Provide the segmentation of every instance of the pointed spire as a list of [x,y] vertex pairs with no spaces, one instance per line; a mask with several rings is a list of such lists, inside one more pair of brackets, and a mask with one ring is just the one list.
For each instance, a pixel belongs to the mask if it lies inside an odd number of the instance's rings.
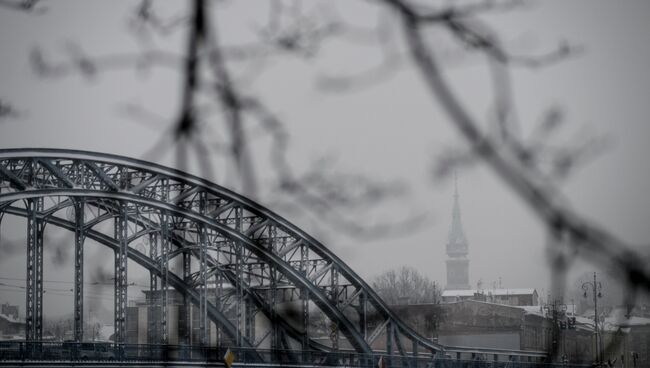
[[456,172],[454,170],[454,202],[452,212],[452,220],[446,247],[446,252],[448,257],[446,261],[447,275],[447,283],[446,290],[459,289],[470,289],[469,278],[469,271],[468,246],[462,226],[458,189],[458,181]]
[[462,254],[467,254],[467,243],[463,229],[461,219],[461,214],[459,200],[457,175],[454,170],[454,202],[452,212],[452,221],[448,239],[447,249],[447,253]]

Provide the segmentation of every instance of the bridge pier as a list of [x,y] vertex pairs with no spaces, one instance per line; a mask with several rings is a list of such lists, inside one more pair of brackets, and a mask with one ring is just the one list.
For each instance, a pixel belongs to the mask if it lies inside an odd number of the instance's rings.
[[[243,288],[242,284],[244,275],[244,254],[243,245],[239,242],[235,240],[234,245],[236,258],[235,263],[237,279],[235,287],[236,289],[236,328],[237,326],[236,343],[237,346],[243,346],[243,336],[242,331],[244,328],[243,324],[244,322],[242,316],[243,312],[242,308],[243,298]],[[238,232],[242,232],[242,225],[243,209],[240,207],[235,207],[234,211],[235,215],[235,228]]]
[[43,244],[44,220],[38,217],[43,208],[43,197],[33,198],[27,200],[27,249],[26,292],[26,341],[38,341],[42,340],[43,294]]
[[85,216],[84,212],[85,206],[83,199],[73,199],[75,219],[74,270],[74,340],[78,342],[83,342],[83,281],[84,247],[85,235],[83,229],[85,220]]
[[366,340],[368,339],[367,326],[367,297],[365,292],[361,291],[358,296],[359,300],[359,311],[358,309],[359,316],[359,329],[360,333]]
[[[188,295],[183,293],[184,326],[184,334],[182,338],[182,344],[190,346],[192,342],[192,314],[191,316],[192,306],[189,299]],[[191,255],[189,250],[185,250],[182,254],[182,264],[183,280],[187,283],[191,283]]]
[[[207,299],[208,295],[207,264],[207,250],[208,244],[207,229],[203,225],[196,223],[198,233],[197,240],[200,248],[199,253],[200,271],[199,275],[201,287],[200,291],[199,310],[199,337],[201,346],[209,346],[209,337],[207,333],[208,329],[207,322]],[[207,193],[201,192],[199,195],[199,213],[205,216],[207,208]]]
[[160,312],[161,326],[160,324],[161,332],[160,341],[163,345],[168,343],[167,302],[168,291],[169,253],[170,235],[169,231],[168,216],[165,212],[162,212],[160,216],[160,237],[161,253],[159,266],[161,270],[161,283],[160,303],[161,305]]
[[387,362],[387,366],[392,366],[393,362],[393,342],[395,334],[394,333],[394,327],[392,321],[389,321],[387,325],[386,326],[386,344]]
[[[220,299],[223,294],[223,277],[219,273],[215,273],[215,294],[214,303],[217,309],[222,310],[222,303]],[[216,339],[216,346],[221,346],[223,338],[222,333],[222,327],[215,323],[216,335],[215,333]],[[220,261],[219,257],[220,255],[220,251],[217,255],[217,263],[221,262]]]
[[119,211],[115,218],[114,228],[115,238],[118,242],[119,248],[114,251],[114,266],[115,270],[114,275],[114,318],[115,324],[114,341],[119,344],[126,343],[126,324],[128,275],[127,274],[128,246],[128,216],[126,204],[120,201],[118,205]]
[[207,278],[207,241],[206,230],[203,226],[197,225],[199,233],[198,235],[198,239],[200,247],[200,275],[199,273],[201,287],[199,291],[200,298],[199,305],[199,331],[200,337],[199,337],[201,346],[207,346],[209,343],[207,332],[207,291],[208,287]]
[[[255,339],[255,307],[253,301],[246,297],[244,301],[245,308],[244,312],[245,318],[245,336],[247,340],[254,343]],[[252,276],[253,268],[250,263],[247,267],[248,269],[246,278],[247,284],[250,288]]]
[[[335,266],[331,268],[330,281],[331,295],[332,303],[338,307],[339,295],[339,284],[338,271]],[[339,338],[338,327],[336,323],[332,323],[332,327],[330,333],[330,339],[332,343],[332,347],[335,351],[339,349]]]
[[[162,305],[160,297],[160,291],[158,287],[158,278],[154,270],[150,270],[150,277],[149,294],[147,318],[148,326],[147,339],[150,344],[155,344],[159,343],[159,309]],[[158,233],[151,233],[149,236],[149,255],[151,259],[158,260]]]

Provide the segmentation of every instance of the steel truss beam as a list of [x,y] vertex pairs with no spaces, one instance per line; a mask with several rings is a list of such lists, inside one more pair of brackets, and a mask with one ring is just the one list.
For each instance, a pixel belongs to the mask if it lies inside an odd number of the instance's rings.
[[[132,260],[146,269],[155,272],[157,276],[162,278],[163,274],[167,273],[168,286],[173,288],[184,295],[187,295],[191,303],[198,305],[200,297],[198,293],[189,285],[184,282],[182,278],[168,272],[160,267],[159,262],[136,250],[130,249],[127,255]],[[222,329],[232,340],[236,335],[236,328],[212,303],[207,302],[207,313],[211,321],[222,327]],[[118,251],[120,247],[120,243],[112,237],[94,230],[86,230],[86,239],[90,239],[106,246],[114,251]],[[75,232],[75,223],[55,216],[51,216],[45,220],[50,224],[71,231]],[[29,210],[16,207],[5,207],[4,212],[10,214],[25,217],[29,216]],[[248,341],[244,339],[242,347],[247,348],[253,348],[253,345]]]
[[83,229],[85,218],[85,208],[83,199],[74,200],[75,227],[74,262],[74,337],[75,341],[79,342],[83,341],[83,282],[84,280],[83,275],[84,271],[83,267],[84,263],[84,245],[85,235]]
[[43,245],[44,221],[37,216],[43,210],[43,197],[31,198],[26,201],[27,205],[27,253],[26,260],[27,264],[26,279],[26,340],[34,341],[38,341],[42,340],[43,306],[42,300],[43,296]]
[[[351,322],[343,313],[333,305],[322,289],[312,284],[310,280],[305,276],[306,270],[296,270],[289,264],[259,244],[245,237],[241,234],[225,225],[214,222],[187,209],[177,207],[171,204],[138,197],[125,192],[111,193],[111,198],[114,200],[141,206],[170,211],[175,215],[199,223],[232,239],[243,248],[253,253],[259,259],[274,264],[283,275],[300,289],[305,289],[312,301],[332,319],[337,320],[341,329],[355,349],[367,353],[373,352],[360,335]],[[0,195],[0,203],[7,201],[11,202],[19,199],[43,197],[44,196],[101,198],[106,194],[102,191],[74,189],[44,189],[25,192]],[[304,258],[302,264],[307,265],[307,259]],[[301,248],[306,255],[306,248]],[[242,279],[241,274],[238,280]],[[238,268],[242,270],[243,266]]]
[[[278,295],[278,286],[287,285],[299,291],[303,314],[302,319],[305,340],[309,340],[309,307],[314,305],[323,311],[336,326],[336,336],[332,335],[332,347],[337,348],[339,332],[359,352],[371,352],[367,315],[373,314],[373,323],[390,325],[385,333],[389,340],[394,340],[400,354],[404,354],[405,340],[413,342],[414,348],[435,352],[444,349],[420,336],[400,321],[367,284],[327,248],[278,215],[244,197],[199,178],[151,163],[116,156],[77,151],[57,150],[0,150],[0,182],[14,189],[0,193],[0,205],[20,199],[34,200],[44,197],[66,196],[113,203],[117,201],[129,207],[133,206],[145,216],[156,213],[160,216],[159,229],[135,229],[131,239],[159,232],[160,252],[155,266],[161,294],[166,294],[169,256],[173,240],[191,236],[195,245],[185,253],[198,259],[199,269],[190,284],[189,278],[182,283],[193,288],[189,294],[198,296],[200,341],[205,342],[208,325],[205,317],[208,281],[214,277],[215,293],[221,293],[225,270],[232,266],[238,308],[234,340],[241,344],[254,337],[254,316],[257,310],[274,316]],[[128,229],[124,226],[115,237],[119,244],[116,260],[124,261],[129,258]],[[161,302],[161,340],[166,341],[166,302]],[[282,346],[287,334],[271,333],[272,347]],[[216,273],[211,272],[217,265],[225,265],[224,270]],[[90,219],[83,224],[87,230],[95,219]],[[123,221],[139,222],[130,215]],[[117,271],[126,273],[126,264]],[[246,304],[255,300],[253,309]],[[120,304],[125,307],[125,295]],[[189,235],[178,235],[185,230]],[[348,284],[353,292],[348,294]]]
[[114,236],[120,246],[114,252],[114,266],[115,270],[114,275],[114,326],[115,330],[114,334],[116,343],[126,343],[127,298],[128,280],[127,270],[128,252],[128,219],[127,206],[125,202],[120,201],[118,206],[119,210],[115,217],[114,230]]
[[[149,343],[152,344],[159,343],[161,333],[159,328],[160,324],[159,315],[159,310],[162,306],[161,299],[159,295],[158,281],[158,277],[155,272],[150,270],[149,299],[149,304],[147,316],[148,328],[147,338]],[[159,237],[157,233],[151,233],[149,236],[149,257],[152,259],[158,259],[158,250],[159,246],[158,241]]]
[[170,239],[171,239],[168,226],[169,217],[164,210],[160,216],[161,232],[160,240],[161,240],[161,255],[159,264],[157,266],[160,271],[161,285],[161,307],[160,311],[161,325],[161,343],[167,344],[169,335],[167,319],[168,311],[168,299],[169,277],[169,259],[168,255],[170,251]]

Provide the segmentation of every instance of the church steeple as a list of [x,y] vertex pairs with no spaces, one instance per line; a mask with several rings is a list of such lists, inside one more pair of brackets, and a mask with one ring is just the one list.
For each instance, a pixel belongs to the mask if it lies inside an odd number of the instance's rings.
[[457,175],[454,172],[454,200],[452,212],[452,220],[447,242],[446,247],[446,251],[448,258],[446,262],[447,272],[447,282],[446,289],[470,289],[469,280],[469,272],[468,245],[462,225],[458,189]]
[[454,200],[452,212],[452,220],[450,230],[448,235],[447,250],[447,255],[467,255],[468,250],[468,246],[464,231],[463,230],[461,219],[461,214],[459,200],[457,177],[456,172],[454,175]]

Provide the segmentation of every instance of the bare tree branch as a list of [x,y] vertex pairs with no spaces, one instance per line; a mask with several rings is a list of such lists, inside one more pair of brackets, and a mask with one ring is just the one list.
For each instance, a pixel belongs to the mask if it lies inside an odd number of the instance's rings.
[[14,118],[20,115],[20,114],[14,106],[10,103],[5,100],[1,99],[0,100],[0,121],[4,119],[10,118]]
[[17,0],[13,1],[9,0],[0,0],[0,7],[4,7],[10,9],[29,13],[38,14],[43,14],[47,8],[38,6],[39,3],[41,3],[40,0]]

